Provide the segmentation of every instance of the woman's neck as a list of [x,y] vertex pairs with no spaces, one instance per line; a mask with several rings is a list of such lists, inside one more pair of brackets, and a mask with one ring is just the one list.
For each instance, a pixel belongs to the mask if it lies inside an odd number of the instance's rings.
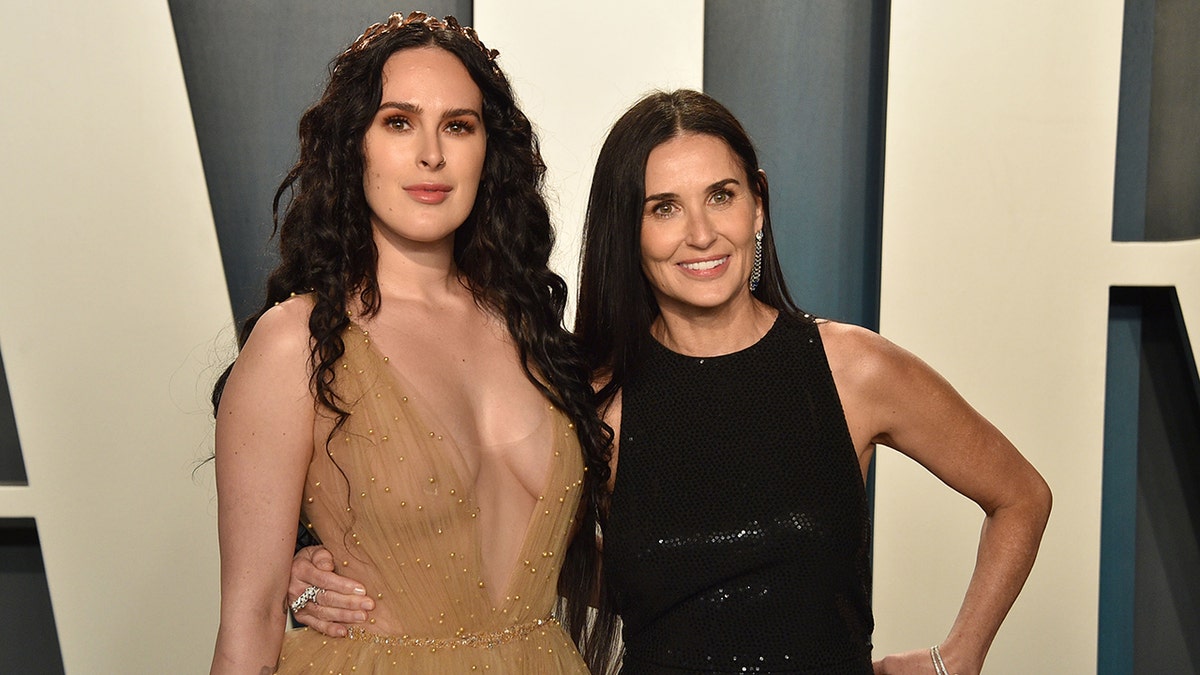
[[448,295],[459,295],[463,290],[458,271],[453,261],[453,236],[438,242],[400,247],[376,235],[376,245],[378,256],[376,266],[376,277],[382,297],[436,303]]
[[768,332],[778,316],[778,311],[747,294],[745,301],[733,303],[729,306],[713,309],[688,307],[676,309],[665,307],[651,325],[652,336],[670,350],[689,356],[708,357],[728,354],[742,350],[758,342]]

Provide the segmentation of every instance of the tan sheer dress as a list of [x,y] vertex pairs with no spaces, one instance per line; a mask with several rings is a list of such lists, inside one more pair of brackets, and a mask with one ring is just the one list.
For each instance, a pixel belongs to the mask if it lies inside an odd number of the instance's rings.
[[278,673],[586,673],[585,666],[565,631],[549,617],[557,597],[556,584],[582,483],[583,463],[576,435],[566,416],[547,402],[543,422],[531,436],[513,443],[540,445],[548,463],[545,481],[524,532],[523,542],[502,589],[484,583],[482,547],[485,528],[495,526],[476,500],[476,485],[467,472],[462,448],[428,402],[407,383],[394,361],[379,353],[365,332],[356,328],[346,334],[346,353],[337,372],[337,387],[352,414],[330,445],[332,459],[326,454],[322,434],[308,471],[301,515],[337,560],[338,571],[361,581],[377,601],[367,623],[351,627],[350,638],[330,638],[304,628],[286,633]]

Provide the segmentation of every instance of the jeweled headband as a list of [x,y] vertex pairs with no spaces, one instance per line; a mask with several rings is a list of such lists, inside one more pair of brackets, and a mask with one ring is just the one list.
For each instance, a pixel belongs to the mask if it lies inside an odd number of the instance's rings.
[[473,28],[461,25],[454,16],[446,16],[444,20],[420,11],[415,11],[402,18],[401,13],[394,13],[388,17],[387,21],[371,25],[351,45],[344,54],[349,54],[367,49],[374,40],[391,32],[413,24],[421,24],[432,30],[450,30],[464,36],[480,49],[490,63],[500,54],[497,50],[488,49],[482,42]]

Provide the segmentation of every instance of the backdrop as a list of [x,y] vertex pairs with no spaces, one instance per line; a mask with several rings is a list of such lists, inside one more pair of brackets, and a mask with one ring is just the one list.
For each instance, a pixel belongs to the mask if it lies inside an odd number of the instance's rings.
[[[1151,118],[1193,99],[1147,80],[1154,103],[1127,113],[1122,83],[1125,6],[1116,0],[1064,0],[1050,7],[939,2],[658,2],[557,3],[550,0],[480,0],[438,4],[473,21],[512,79],[542,138],[559,238],[554,266],[572,282],[591,167],[607,126],[649,88],[706,87],[746,119],[770,169],[789,278],[803,303],[822,314],[869,324],[926,359],[1013,439],[1050,482],[1057,502],[1038,565],[989,656],[990,672],[1090,672],[1135,659],[1133,606],[1111,604],[1136,578],[1122,575],[1101,595],[1102,547],[1137,517],[1137,494],[1112,516],[1104,453],[1115,432],[1139,429],[1141,398],[1121,403],[1107,417],[1126,420],[1106,436],[1110,287],[1174,287],[1175,342],[1183,349],[1183,389],[1193,386],[1200,310],[1200,244],[1193,229],[1151,243],[1113,232],[1117,187],[1143,199],[1132,213],[1186,213],[1198,179],[1186,148],[1137,170],[1118,171],[1118,115],[1133,167],[1186,142],[1149,131]],[[233,356],[233,317],[246,313],[268,261],[263,236],[270,192],[292,158],[296,115],[315,95],[329,58],[367,24],[393,9],[380,4],[139,2],[100,7],[74,0],[8,6],[0,31],[0,205],[0,395],[0,592],[33,589],[6,607],[0,630],[0,670],[18,672],[192,672],[207,669],[216,628],[218,575],[211,465],[198,464],[211,453],[210,383]],[[877,653],[929,646],[946,635],[970,573],[981,513],[896,453],[881,451],[877,470],[874,597]],[[1184,669],[1200,662],[1184,624],[1198,604],[1172,584],[1188,569],[1152,577],[1185,601],[1156,613],[1170,639],[1156,647]],[[1137,567],[1135,548],[1113,548],[1108,570]],[[1188,491],[1182,490],[1175,532],[1194,532]],[[1101,608],[1116,606],[1114,637],[1100,640]],[[1142,15],[1163,35],[1155,3],[1142,3]],[[1174,52],[1185,73],[1197,63],[1185,44]],[[1147,121],[1127,132],[1126,120],[1140,111]],[[1100,660],[1102,646],[1121,647]]]

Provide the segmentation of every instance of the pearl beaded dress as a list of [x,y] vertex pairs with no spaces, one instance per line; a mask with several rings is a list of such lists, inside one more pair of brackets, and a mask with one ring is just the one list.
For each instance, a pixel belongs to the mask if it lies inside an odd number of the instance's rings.
[[563,628],[549,618],[557,598],[556,584],[582,485],[583,461],[574,428],[566,416],[544,400],[544,421],[535,433],[514,443],[536,445],[548,466],[544,486],[534,503],[525,530],[510,533],[523,538],[517,559],[489,578],[508,580],[498,588],[484,581],[484,567],[497,564],[484,555],[482,543],[496,531],[478,487],[487,472],[479,471],[473,480],[451,428],[439,421],[436,410],[405,378],[395,361],[378,352],[366,332],[352,327],[344,337],[346,352],[336,370],[335,387],[351,414],[329,444],[330,458],[321,431],[314,432],[314,452],[306,480],[301,516],[335,557],[338,572],[360,581],[377,602],[368,622],[352,626],[350,638],[331,638],[304,628],[286,633],[278,673],[587,673],[583,662]]
[[775,672],[869,675],[872,671],[868,507],[861,473],[816,323],[810,318],[781,314],[769,332],[752,347],[727,355],[703,358],[680,355],[653,341],[623,387],[619,462],[604,550],[605,577],[623,621],[624,673]]

